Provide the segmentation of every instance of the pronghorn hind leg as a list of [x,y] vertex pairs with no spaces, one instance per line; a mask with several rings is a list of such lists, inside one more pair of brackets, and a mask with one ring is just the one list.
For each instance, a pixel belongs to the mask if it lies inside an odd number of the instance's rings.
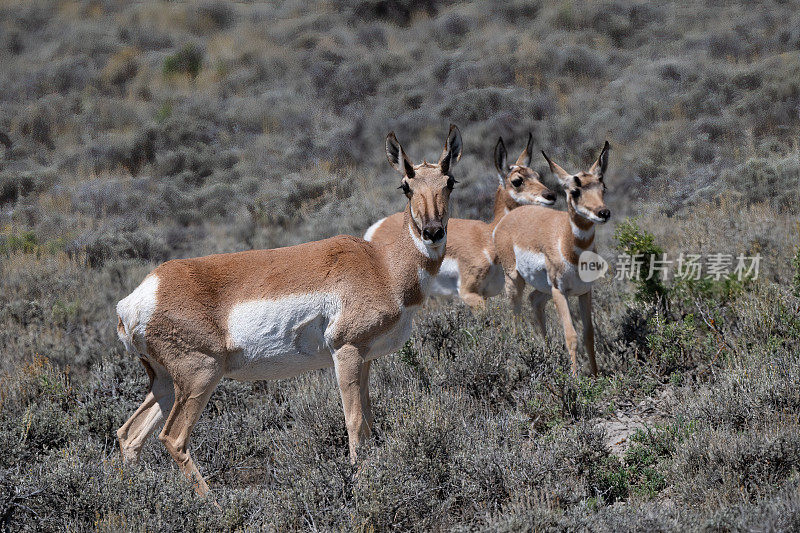
[[335,352],[333,357],[336,374],[340,390],[348,436],[351,463],[355,464],[357,457],[357,448],[370,433],[369,425],[365,419],[365,409],[363,403],[362,381],[365,385],[367,379],[363,377],[364,371],[364,362],[359,349],[352,345],[344,345]]
[[364,416],[367,426],[367,436],[371,435],[373,424],[373,414],[371,408],[371,400],[369,392],[369,374],[372,361],[365,361],[362,366],[362,370],[360,376],[360,391],[362,407]]
[[161,432],[159,438],[183,472],[192,482],[197,493],[202,496],[206,495],[210,489],[191,458],[188,449],[189,438],[193,429],[215,388],[222,376],[222,372],[218,364],[214,359],[200,354],[195,354],[202,359],[196,366],[181,369],[181,376],[175,376],[174,396],[174,403]]
[[151,435],[157,426],[163,419],[165,415],[171,408],[173,388],[172,381],[164,369],[156,370],[145,359],[140,360],[145,367],[150,379],[150,389],[144,401],[134,413],[117,431],[117,437],[124,462],[136,462],[147,437]]
[[574,377],[578,376],[577,357],[577,335],[572,320],[567,298],[558,288],[552,287],[552,296],[563,327],[566,346],[570,356],[571,362],[571,372]]
[[546,323],[545,306],[546,302],[550,299],[551,295],[539,291],[534,289],[529,296],[530,301],[533,311],[533,315],[536,323],[541,333],[543,338],[547,339]]
[[160,409],[156,402],[152,389],[138,408],[133,414],[116,432],[118,441],[124,462],[134,462],[138,460],[138,450],[135,449],[132,443],[139,434],[142,428],[148,424],[151,408],[157,408],[160,412]]
[[594,331],[592,320],[592,308],[591,291],[579,297],[579,304],[581,319],[583,326],[583,337],[585,349],[589,358],[590,370],[593,376],[597,376],[597,366],[595,356]]

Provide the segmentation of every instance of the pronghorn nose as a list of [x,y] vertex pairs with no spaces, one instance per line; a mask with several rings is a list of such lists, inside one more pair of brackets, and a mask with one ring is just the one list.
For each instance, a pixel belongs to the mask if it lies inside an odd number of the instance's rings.
[[437,242],[443,238],[445,234],[443,226],[436,224],[438,225],[433,225],[427,226],[423,229],[422,234],[424,238],[432,242]]
[[611,214],[610,210],[606,208],[602,209],[597,212],[597,216],[603,219],[607,220],[610,218]]
[[548,190],[541,195],[545,200],[555,202],[556,198],[556,196],[554,192]]

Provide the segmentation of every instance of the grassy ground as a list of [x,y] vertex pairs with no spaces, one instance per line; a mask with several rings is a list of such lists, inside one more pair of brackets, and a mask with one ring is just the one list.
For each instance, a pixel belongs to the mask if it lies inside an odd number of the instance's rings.
[[[495,4],[368,0],[307,5],[297,2],[221,7],[211,3],[0,2],[0,131],[9,138],[0,151],[0,530],[400,529],[787,530],[800,528],[800,419],[800,265],[797,208],[800,180],[800,15],[791,3],[504,2]],[[654,291],[609,276],[595,285],[599,379],[571,379],[557,317],[549,310],[549,342],[524,323],[513,329],[509,308],[501,297],[480,314],[450,301],[433,301],[421,314],[405,349],[374,364],[372,386],[377,428],[357,469],[348,465],[345,427],[331,371],[276,382],[249,384],[226,381],[216,390],[193,435],[192,450],[222,510],[196,497],[155,438],[137,466],[122,466],[113,433],[144,397],[147,376],[116,340],[113,306],[156,264],[169,258],[297,243],[340,233],[361,234],[370,223],[404,205],[381,145],[392,128],[415,160],[436,158],[449,122],[460,125],[465,143],[452,209],[460,216],[489,218],[495,183],[490,150],[500,134],[517,150],[526,132],[568,170],[588,163],[606,137],[612,144],[607,199],[614,219],[598,231],[599,251],[607,258],[636,243],[631,231],[639,231],[673,259],[680,253],[762,254],[758,280],[685,283],[667,280]],[[636,217],[629,231],[613,234],[627,216]],[[534,160],[553,189],[556,181]]]

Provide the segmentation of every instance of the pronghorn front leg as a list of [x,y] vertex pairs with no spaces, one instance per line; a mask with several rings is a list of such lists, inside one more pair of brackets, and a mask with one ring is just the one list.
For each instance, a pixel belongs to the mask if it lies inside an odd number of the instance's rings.
[[337,378],[340,390],[348,435],[351,463],[355,464],[357,457],[357,447],[361,444],[362,440],[370,434],[369,426],[365,418],[365,411],[362,394],[362,379],[366,386],[366,379],[361,377],[365,371],[364,362],[359,349],[352,345],[344,345],[336,351],[333,358]]
[[592,319],[592,310],[591,291],[579,296],[579,304],[581,319],[583,326],[583,333],[584,345],[588,355],[591,374],[597,376],[597,366],[595,358],[594,333]]
[[571,361],[571,372],[573,376],[577,377],[578,372],[577,365],[577,335],[572,321],[567,298],[559,289],[553,286],[552,291],[552,296],[564,330],[565,341],[567,349],[570,355]]

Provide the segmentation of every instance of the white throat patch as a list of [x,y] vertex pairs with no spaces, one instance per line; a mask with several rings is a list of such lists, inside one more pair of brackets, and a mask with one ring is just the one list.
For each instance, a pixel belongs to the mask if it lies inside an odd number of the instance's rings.
[[586,240],[594,236],[595,232],[595,228],[593,224],[589,229],[584,230],[580,228],[570,219],[570,223],[573,235],[578,239],[582,240]]

